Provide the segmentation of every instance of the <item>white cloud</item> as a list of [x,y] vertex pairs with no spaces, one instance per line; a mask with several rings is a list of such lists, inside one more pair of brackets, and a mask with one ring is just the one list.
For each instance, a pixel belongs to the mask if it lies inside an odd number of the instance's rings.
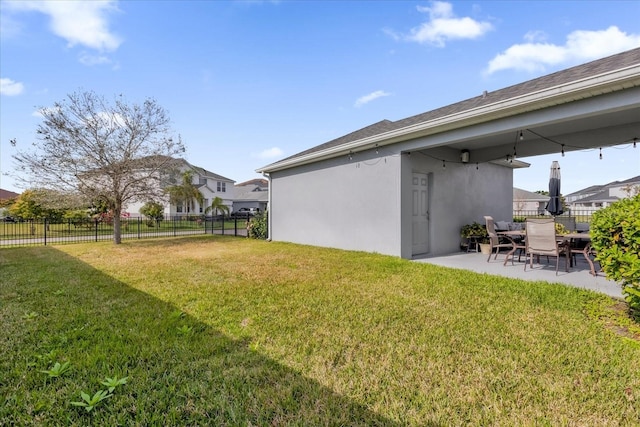
[[587,61],[604,57],[640,46],[640,34],[627,34],[614,25],[605,30],[597,31],[589,31],[579,30],[568,34],[565,45],[556,45],[548,43],[536,43],[532,42],[514,45],[496,56],[489,62],[486,72],[490,74],[500,70],[511,69],[529,71],[543,71],[549,66]]
[[[438,1],[432,1],[430,7],[417,7],[418,11],[429,14],[429,20],[410,30],[410,34],[404,36],[404,40],[430,44],[439,47],[444,47],[446,42],[450,40],[463,39],[475,39],[483,35],[494,28],[489,22],[477,21],[469,17],[457,18],[453,12],[453,8],[451,3]],[[387,31],[392,37],[397,38],[393,33]]]
[[14,96],[18,95],[22,93],[24,89],[24,85],[20,82],[16,82],[8,78],[0,78],[0,94],[8,96]]
[[107,57],[103,55],[93,55],[86,52],[82,52],[78,58],[81,63],[88,66],[99,65],[110,64],[111,60]]
[[381,97],[390,96],[391,94],[381,90],[379,90],[366,95],[361,97],[356,100],[354,104],[355,107],[358,108],[376,99]]
[[112,0],[103,0],[81,1],[57,0],[59,1],[8,1],[4,2],[7,8],[14,11],[36,11],[48,15],[50,19],[50,26],[53,33],[67,40],[69,46],[81,45],[101,51],[115,51],[123,41],[110,31],[107,16],[108,12],[117,11],[116,2]]
[[528,42],[532,43],[537,42],[543,42],[547,40],[548,39],[548,35],[544,31],[534,30],[535,31],[531,31],[527,32],[524,36],[524,39]]
[[273,147],[264,150],[259,153],[254,153],[254,156],[259,158],[262,159],[268,159],[277,158],[283,156],[284,154],[283,150],[277,147]]

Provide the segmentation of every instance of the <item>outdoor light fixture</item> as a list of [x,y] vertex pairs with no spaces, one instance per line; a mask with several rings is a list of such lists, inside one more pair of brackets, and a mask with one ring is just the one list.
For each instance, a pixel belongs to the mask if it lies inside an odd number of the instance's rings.
[[470,161],[470,154],[469,150],[465,149],[463,151],[462,149],[460,156],[461,162],[466,164],[467,163]]

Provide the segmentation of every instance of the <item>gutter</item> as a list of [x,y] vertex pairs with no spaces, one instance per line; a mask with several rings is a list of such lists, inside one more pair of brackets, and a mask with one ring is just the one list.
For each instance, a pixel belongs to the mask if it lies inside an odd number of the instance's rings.
[[267,172],[262,172],[262,174],[268,181],[268,201],[267,210],[268,230],[267,241],[272,241],[272,235],[271,237],[272,229],[272,216],[270,211],[272,204],[272,194],[271,190],[272,186],[272,182],[270,174]]
[[432,120],[397,129],[313,153],[271,164],[256,170],[257,174],[278,171],[335,157],[366,149],[388,145],[399,142],[485,122],[570,102],[577,99],[585,99],[631,87],[640,86],[640,63],[628,67],[545,89],[445,116]]

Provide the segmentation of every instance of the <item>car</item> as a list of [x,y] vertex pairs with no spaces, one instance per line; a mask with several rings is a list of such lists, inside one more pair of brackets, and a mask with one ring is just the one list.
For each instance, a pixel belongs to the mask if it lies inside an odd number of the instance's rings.
[[241,208],[237,211],[235,211],[230,214],[231,217],[238,218],[245,218],[252,217],[257,213],[260,211],[256,208]]
[[14,218],[10,216],[6,216],[8,217],[4,217],[3,220],[5,222],[14,223],[16,222],[15,218]]

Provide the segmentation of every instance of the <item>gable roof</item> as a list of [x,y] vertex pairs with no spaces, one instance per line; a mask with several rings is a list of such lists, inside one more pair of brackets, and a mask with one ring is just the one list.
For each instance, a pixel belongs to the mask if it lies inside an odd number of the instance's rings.
[[[607,184],[599,185],[595,185],[576,191],[565,196],[568,197],[572,197],[576,196],[585,195],[584,200],[587,200],[587,198],[602,192],[608,191],[609,188],[616,187],[622,187],[628,185],[640,185],[640,176],[636,176],[622,181],[614,181]],[[576,199],[575,202],[584,199]]]
[[269,182],[265,179],[257,178],[258,179],[254,179],[247,181],[245,181],[241,183],[236,184],[235,183],[236,187],[245,186],[251,185],[261,187],[268,187]]
[[632,79],[637,79],[640,74],[640,48],[631,50],[570,68],[518,84],[494,91],[443,107],[396,121],[383,120],[351,133],[303,151],[257,170],[257,172],[270,172],[341,155],[350,150],[362,147],[396,142],[418,136],[420,131],[424,135],[428,129],[431,134],[447,128],[460,127],[464,123],[479,123],[573,101],[603,94],[635,85]]
[[545,202],[549,200],[549,196],[529,191],[514,187],[513,190],[513,200],[515,201],[520,200]]
[[185,163],[199,175],[202,176],[215,179],[215,180],[222,181],[235,182],[235,181],[209,171],[201,167],[196,166],[184,160]]
[[573,201],[572,204],[581,205],[579,204],[594,202],[614,202],[621,199],[617,196],[611,196],[608,190],[604,189],[604,190],[598,192],[582,198]]
[[12,191],[1,189],[0,190],[0,200],[6,200],[15,198],[19,196],[20,194]]
[[236,187],[235,194],[233,200],[239,202],[246,202],[250,201],[255,202],[268,202],[268,191],[253,191],[248,187]]

